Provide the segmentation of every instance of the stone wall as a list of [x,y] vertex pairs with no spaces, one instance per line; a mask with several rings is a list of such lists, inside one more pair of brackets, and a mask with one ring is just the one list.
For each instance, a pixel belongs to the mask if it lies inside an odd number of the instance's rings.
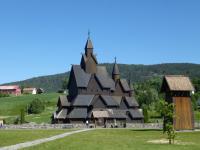
[[[87,128],[87,126],[84,124],[42,124],[28,123],[30,124],[14,125],[5,125],[4,124],[3,129],[62,129],[79,128]],[[145,129],[143,128],[150,129],[158,129],[162,128],[162,125],[160,124],[141,124],[138,123],[134,124],[126,124],[126,128],[130,128]],[[90,124],[88,127],[93,128],[96,126],[94,124]],[[112,127],[110,126],[112,125],[113,128],[114,126],[113,124],[111,124],[107,125],[108,128]],[[123,126],[118,126],[118,128],[123,128]]]
[[[16,125],[5,125],[1,128],[4,129],[62,129],[79,128],[86,128],[88,127],[84,124],[42,124],[28,123],[30,124]],[[162,123],[127,123],[126,126],[126,128],[139,129],[162,129],[163,125]],[[200,123],[195,123],[195,128],[200,128]],[[115,125],[111,124],[107,124],[107,128],[110,128],[111,126],[112,125],[114,128],[114,126]],[[89,126],[90,128],[94,128],[95,126],[94,124],[90,124]],[[122,126],[118,126],[118,128],[125,128]],[[101,128],[100,126],[99,128]]]
[[131,123],[127,123],[126,126],[126,128],[130,128],[141,129],[162,129],[163,128],[163,124],[161,123],[134,123],[136,124]]

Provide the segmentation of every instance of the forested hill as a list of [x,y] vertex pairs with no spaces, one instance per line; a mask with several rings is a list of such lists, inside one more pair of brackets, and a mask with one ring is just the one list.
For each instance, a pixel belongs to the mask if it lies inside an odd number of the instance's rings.
[[[132,82],[141,82],[145,80],[149,79],[153,77],[162,77],[163,75],[170,74],[181,74],[190,76],[191,78],[200,77],[200,64],[180,63],[169,63],[171,64],[167,64],[147,65],[133,65],[119,64],[119,68],[121,73],[121,77],[124,78],[128,78],[130,77]],[[49,92],[56,91],[60,89],[61,89],[63,81],[64,80],[69,77],[69,72],[65,73],[47,76],[37,77],[22,81],[10,83],[8,84],[17,84],[26,87],[40,87],[45,89],[45,91]],[[111,64],[105,63],[107,64],[102,64],[100,65],[105,65],[107,68],[109,73],[111,73],[113,64]]]

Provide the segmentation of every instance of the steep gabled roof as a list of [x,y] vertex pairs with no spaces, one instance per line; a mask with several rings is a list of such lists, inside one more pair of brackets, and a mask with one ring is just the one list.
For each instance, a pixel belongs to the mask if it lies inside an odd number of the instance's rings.
[[112,96],[112,97],[118,104],[120,106],[122,100],[122,96]]
[[119,119],[126,119],[127,118],[126,113],[126,111],[124,110],[112,109],[108,109],[108,110],[110,117],[110,118]]
[[93,45],[91,40],[92,39],[88,38],[85,46],[85,50],[88,49],[93,49]]
[[116,62],[116,59],[113,67],[112,75],[120,75],[120,72],[118,66]]
[[127,91],[131,91],[130,87],[126,79],[120,79],[121,84],[125,92],[126,91],[127,93]]
[[64,108],[56,115],[56,119],[63,119],[67,118],[67,111],[69,111],[65,108]]
[[82,118],[83,119],[87,118],[87,108],[75,108],[69,113],[68,118],[73,119],[78,119]]
[[103,99],[107,106],[119,106],[119,104],[111,97],[113,96],[101,95],[102,99]]
[[125,97],[125,99],[129,107],[138,107],[139,105],[135,98],[133,97]]
[[137,119],[144,118],[143,114],[137,109],[131,109],[127,110],[129,111],[131,116],[133,119]]
[[92,101],[94,97],[94,95],[77,95],[77,96],[74,101],[73,106],[90,106]]
[[68,100],[66,95],[60,95],[58,99],[58,102],[57,107],[60,101],[61,106],[68,107],[66,106],[70,106],[70,102]]
[[[86,63],[88,59],[86,55],[84,54],[82,54],[81,63]],[[98,63],[98,62],[96,57],[92,52],[91,56],[94,60],[97,65]]]
[[91,78],[91,74],[86,73],[79,65],[73,65],[72,68],[72,70],[74,73],[77,86],[78,87],[87,87],[90,79]]
[[115,90],[115,84],[114,82],[109,76],[105,66],[98,66],[97,69],[96,77],[99,82],[103,88],[108,88],[112,90]]
[[188,77],[181,75],[168,75],[164,77],[162,86],[161,91],[164,92],[166,86],[168,87],[170,91],[193,91],[195,90],[189,78],[190,77]]

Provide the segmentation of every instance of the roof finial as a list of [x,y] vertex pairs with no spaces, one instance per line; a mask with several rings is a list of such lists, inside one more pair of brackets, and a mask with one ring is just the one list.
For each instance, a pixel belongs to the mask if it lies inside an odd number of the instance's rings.
[[115,64],[117,62],[117,58],[115,56],[114,60],[115,58]]
[[90,39],[90,30],[88,28],[88,39]]

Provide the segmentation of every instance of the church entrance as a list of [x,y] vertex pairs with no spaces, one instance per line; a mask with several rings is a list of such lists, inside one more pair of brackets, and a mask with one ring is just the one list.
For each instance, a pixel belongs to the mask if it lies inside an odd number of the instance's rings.
[[92,118],[95,125],[95,127],[106,127],[107,120],[109,116],[108,112],[106,111],[93,111],[92,114]]

